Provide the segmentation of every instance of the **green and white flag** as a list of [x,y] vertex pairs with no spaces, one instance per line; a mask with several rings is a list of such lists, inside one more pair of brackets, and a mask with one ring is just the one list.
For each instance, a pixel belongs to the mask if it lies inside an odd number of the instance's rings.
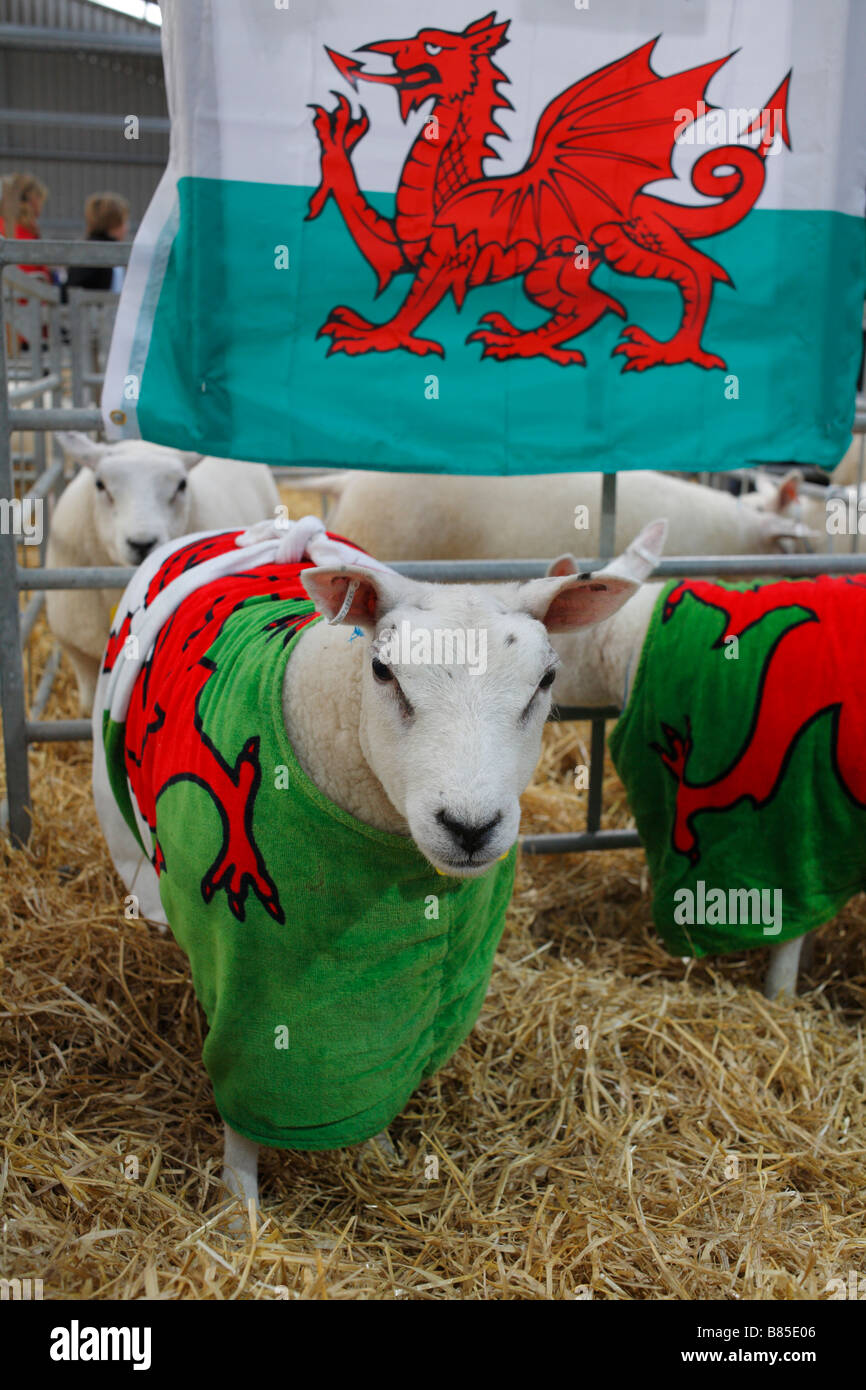
[[102,400],[107,431],[220,455],[278,463],[488,474],[644,467],[714,470],[779,459],[833,466],[848,444],[860,356],[866,253],[863,218],[866,180],[866,4],[861,0],[641,0],[539,0],[487,12],[472,0],[249,0],[163,0],[163,39],[172,129],[170,163],[139,231],[122,297]]

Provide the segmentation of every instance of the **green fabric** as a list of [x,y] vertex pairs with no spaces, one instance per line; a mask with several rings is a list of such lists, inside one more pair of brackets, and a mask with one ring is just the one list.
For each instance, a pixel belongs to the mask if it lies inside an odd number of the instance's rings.
[[147,853],[134,812],[125,762],[126,730],[124,723],[115,723],[111,720],[109,710],[105,709],[102,714],[103,741],[105,749],[107,777],[116,802],[128,827],[144,853]]
[[[643,841],[654,888],[653,918],[666,947],[677,956],[701,956],[775,945],[798,936],[833,917],[851,896],[866,888],[866,811],[847,797],[836,775],[834,743],[835,711],[827,709],[804,728],[794,742],[775,795],[759,807],[747,798],[724,810],[703,811],[693,819],[701,852],[696,864],[672,844],[678,784],[664,764],[657,748],[667,747],[664,724],[682,733],[690,718],[692,745],[686,765],[689,783],[711,783],[737,762],[748,738],[764,672],[783,632],[804,620],[803,606],[780,607],[740,634],[737,660],[726,655],[726,619],[718,609],[687,599],[678,605],[674,622],[661,622],[665,603],[677,581],[663,587],[652,616],[627,706],[610,735],[609,746]],[[767,906],[781,890],[781,930],[764,931],[769,920],[731,921],[744,910],[731,911],[730,889],[765,890]],[[727,921],[685,921],[688,900],[674,895],[686,888],[693,894],[694,916],[720,916],[709,896],[712,890],[724,890]],[[753,580],[714,586],[727,592],[755,589]],[[784,587],[802,584],[805,597],[810,582],[791,580]]]
[[[305,629],[286,646],[262,635],[262,603],[250,602],[231,616],[207,654],[216,666],[198,702],[204,731],[231,765],[249,728],[260,730],[262,779],[254,812],[254,835],[285,906],[286,925],[277,925],[253,892],[248,895],[243,923],[231,915],[224,891],[205,904],[200,889],[201,874],[219,850],[222,828],[214,802],[203,788],[186,779],[166,788],[157,802],[157,833],[167,867],[160,877],[160,894],[173,933],[190,960],[194,985],[210,1024],[203,1055],[221,1115],[240,1134],[262,1144],[295,1149],[329,1149],[359,1142],[379,1132],[400,1112],[416,1086],[445,1063],[471,1030],[483,1002],[513,883],[515,851],[479,879],[459,880],[437,874],[410,839],[368,827],[330,802],[301,770],[286,734],[280,703],[285,665]],[[292,606],[265,600],[276,619]]]

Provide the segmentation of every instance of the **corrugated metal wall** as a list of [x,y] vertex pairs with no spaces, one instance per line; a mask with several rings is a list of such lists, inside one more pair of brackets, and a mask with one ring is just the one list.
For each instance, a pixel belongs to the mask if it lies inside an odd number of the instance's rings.
[[92,4],[87,0],[3,0],[0,4],[0,22],[47,28],[74,29],[90,33],[127,34],[158,33],[157,28],[100,5]]
[[[159,29],[83,0],[0,0],[0,173],[29,169],[45,182],[50,192],[40,224],[44,235],[78,236],[83,234],[83,203],[90,192],[110,190],[129,199],[134,231],[159,180],[168,152],[167,114],[161,57],[154,51],[141,51],[140,45],[158,46]],[[137,141],[124,137],[124,116],[137,115],[141,124]]]

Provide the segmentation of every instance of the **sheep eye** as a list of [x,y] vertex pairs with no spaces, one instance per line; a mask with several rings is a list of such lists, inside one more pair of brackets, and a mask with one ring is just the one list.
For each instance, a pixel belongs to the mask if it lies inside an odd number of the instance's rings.
[[548,689],[552,685],[557,671],[551,670],[544,675],[539,683],[539,689],[544,690]]
[[373,674],[376,680],[382,683],[386,683],[394,680],[394,673],[389,667],[376,658],[372,659],[372,668]]
[[179,483],[174,497],[178,496],[186,490],[187,486],[187,479],[182,479]]
[[424,45],[425,51],[430,57],[439,55],[442,51],[442,47],[429,42]]
[[95,481],[95,486],[97,490],[104,492],[106,491],[105,485],[102,480],[97,478]]

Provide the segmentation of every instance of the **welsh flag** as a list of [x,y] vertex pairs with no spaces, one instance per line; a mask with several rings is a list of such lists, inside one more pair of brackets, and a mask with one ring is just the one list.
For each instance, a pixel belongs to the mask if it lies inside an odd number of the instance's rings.
[[701,0],[560,0],[484,11],[474,0],[256,0],[163,0],[163,38],[172,127],[170,163],[140,229],[122,296],[103,399],[107,432],[268,463],[487,474],[644,467],[715,470],[775,459],[834,466],[848,444],[862,343],[866,161],[866,4],[861,0]]

